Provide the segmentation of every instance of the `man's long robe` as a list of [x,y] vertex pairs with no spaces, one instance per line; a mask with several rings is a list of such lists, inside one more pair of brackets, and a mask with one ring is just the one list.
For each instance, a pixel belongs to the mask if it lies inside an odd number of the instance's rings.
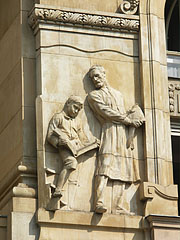
[[125,182],[134,182],[140,179],[139,174],[139,168],[136,160],[135,162],[132,156],[132,151],[126,147],[127,140],[128,136],[128,127],[124,124],[126,123],[125,119],[127,115],[125,110],[123,98],[121,93],[112,88],[108,87],[104,87],[97,90],[92,91],[88,96],[88,100],[89,104],[95,115],[99,121],[102,127],[101,132],[101,142],[98,154],[98,160],[97,175],[102,175],[106,176],[110,179],[115,180],[119,180]]

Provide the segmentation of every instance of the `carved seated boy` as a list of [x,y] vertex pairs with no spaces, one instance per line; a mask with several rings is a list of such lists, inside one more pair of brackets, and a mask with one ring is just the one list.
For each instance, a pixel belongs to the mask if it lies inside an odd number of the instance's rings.
[[[82,109],[83,103],[82,99],[78,96],[70,96],[66,102],[63,109],[60,113],[56,113],[52,118],[49,124],[47,139],[48,139],[49,143],[59,150],[60,159],[63,161],[63,166],[62,170],[59,175],[55,191],[53,194],[53,197],[62,197],[62,189],[68,178],[70,173],[77,168],[77,161],[76,157],[78,156],[77,151],[86,147],[89,143],[88,139],[84,133],[81,120],[76,118],[80,110]],[[97,147],[97,141],[95,146],[88,150],[85,150],[83,153]]]

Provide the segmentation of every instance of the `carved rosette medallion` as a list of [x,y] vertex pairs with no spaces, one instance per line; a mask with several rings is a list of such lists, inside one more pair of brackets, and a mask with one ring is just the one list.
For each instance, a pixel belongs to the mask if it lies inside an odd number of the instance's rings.
[[133,15],[137,13],[139,5],[139,0],[124,0],[123,3],[120,4],[119,9],[119,10],[121,13]]
[[180,84],[170,83],[169,84],[169,106],[171,115],[175,116],[176,115],[180,116]]
[[71,10],[64,10],[54,9],[44,8],[36,5],[32,12],[30,13],[29,18],[29,23],[33,29],[34,29],[37,23],[38,22],[53,23],[61,25],[73,26],[91,28],[96,28],[104,30],[109,29],[107,30],[122,31],[129,31],[138,32],[139,30],[139,18],[138,16],[134,16],[134,18],[125,16],[118,16],[118,14],[116,18],[115,14],[111,15],[89,14],[90,13],[75,12]]

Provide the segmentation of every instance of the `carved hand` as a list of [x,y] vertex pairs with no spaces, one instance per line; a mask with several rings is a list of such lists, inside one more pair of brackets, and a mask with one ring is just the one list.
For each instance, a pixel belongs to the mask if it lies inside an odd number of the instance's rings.
[[132,120],[132,126],[136,127],[136,128],[140,127],[143,123],[143,121],[141,120]]
[[123,121],[123,122],[125,125],[129,125],[133,123],[132,122],[130,118],[126,117]]
[[62,145],[67,145],[68,144],[68,140],[64,138],[59,137],[59,143],[57,144]]

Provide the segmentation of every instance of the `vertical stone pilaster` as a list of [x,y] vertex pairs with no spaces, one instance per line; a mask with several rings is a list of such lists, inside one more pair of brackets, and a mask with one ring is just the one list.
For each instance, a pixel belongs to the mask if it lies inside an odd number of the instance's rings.
[[164,12],[165,0],[161,1],[149,0],[140,1],[140,59],[141,77],[143,104],[146,117],[145,132],[145,148],[146,170],[146,181],[166,186],[172,184],[173,184],[172,169],[170,123],[168,100],[168,84],[166,60],[166,45],[164,19]]

